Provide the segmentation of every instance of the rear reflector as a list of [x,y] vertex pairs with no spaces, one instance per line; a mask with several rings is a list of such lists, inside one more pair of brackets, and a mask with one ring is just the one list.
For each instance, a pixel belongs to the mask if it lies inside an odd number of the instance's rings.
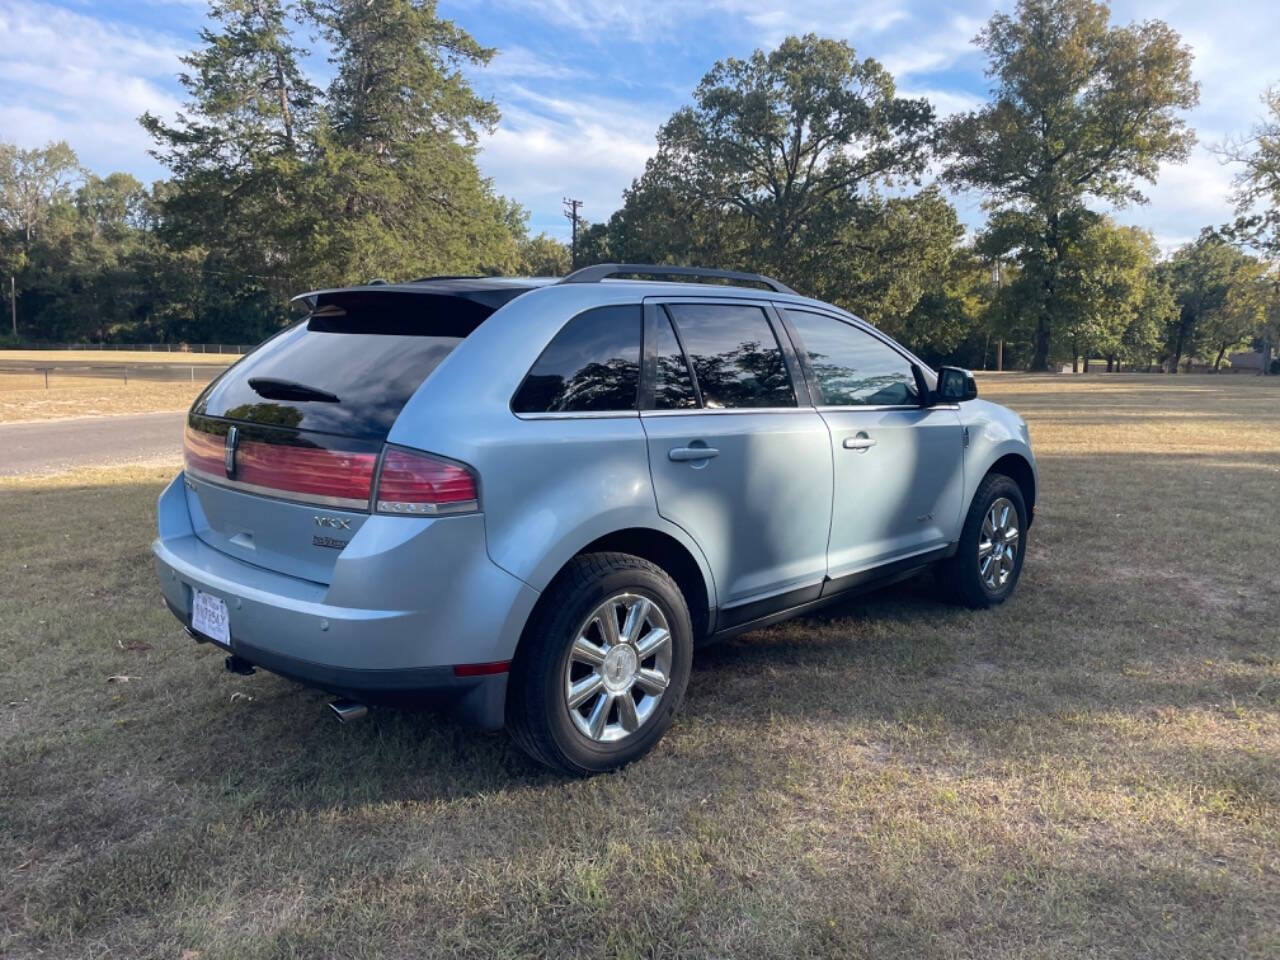
[[378,481],[376,505],[377,512],[404,515],[433,515],[478,510],[478,495],[474,477],[468,469],[457,463],[422,453],[389,446],[385,450]]
[[468,677],[492,675],[505,673],[509,671],[511,664],[511,660],[493,662],[457,665],[452,668],[456,677]]

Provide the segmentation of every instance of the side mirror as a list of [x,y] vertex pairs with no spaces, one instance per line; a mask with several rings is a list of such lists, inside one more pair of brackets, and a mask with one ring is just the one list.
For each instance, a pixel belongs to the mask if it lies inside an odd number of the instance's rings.
[[936,395],[939,403],[957,403],[971,400],[977,397],[978,393],[975,379],[969,371],[956,367],[943,366],[939,369]]

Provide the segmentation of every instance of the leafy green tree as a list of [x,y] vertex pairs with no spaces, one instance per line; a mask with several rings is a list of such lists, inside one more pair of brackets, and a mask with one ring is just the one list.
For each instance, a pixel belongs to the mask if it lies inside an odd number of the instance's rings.
[[1170,286],[1179,310],[1166,332],[1167,354],[1169,358],[1169,373],[1177,372],[1179,363],[1215,346],[1208,337],[1214,317],[1223,311],[1233,283],[1250,258],[1216,234],[1209,233],[1176,251],[1169,265]]
[[544,233],[520,241],[518,249],[519,253],[518,273],[528,276],[564,276],[570,271],[570,252],[567,245]]
[[1227,142],[1222,149],[1225,159],[1239,164],[1241,168],[1235,179],[1237,208],[1240,216],[1229,229],[1234,238],[1241,240],[1260,250],[1269,260],[1280,261],[1280,87],[1271,87],[1262,96],[1264,115],[1246,137]]
[[495,105],[472,90],[464,69],[487,63],[494,53],[453,23],[439,18],[431,0],[308,0],[303,7],[330,44],[336,73],[324,97],[323,122],[316,133],[316,168],[307,185],[315,219],[309,243],[308,271],[328,282],[360,281],[375,276],[406,277],[423,274],[510,271],[515,265],[524,224],[519,209],[494,193],[491,183],[479,174],[475,162],[478,131],[491,129],[499,117]]
[[875,60],[860,60],[846,43],[810,36],[786,38],[776,50],[718,62],[695,89],[692,105],[678,110],[658,132],[658,151],[624,196],[624,207],[605,225],[593,225],[584,235],[582,263],[611,260],[735,267],[772,274],[806,292],[838,303],[896,333],[910,329],[923,344],[952,342],[951,317],[939,309],[931,318],[914,312],[926,294],[938,290],[963,231],[952,207],[936,188],[907,196],[886,194],[885,188],[916,180],[926,164],[934,114],[926,101],[896,97],[893,79]]
[[984,108],[955,117],[943,127],[941,140],[952,157],[944,176],[951,185],[983,189],[1004,253],[1017,255],[1024,280],[1020,295],[1035,317],[1032,369],[1047,370],[1055,328],[1063,322],[1058,289],[1073,240],[1092,223],[1086,205],[1092,199],[1118,204],[1145,201],[1137,181],[1154,182],[1160,162],[1185,160],[1194,139],[1180,113],[1198,103],[1198,86],[1190,76],[1191,54],[1171,28],[1157,20],[1111,28],[1109,6],[1090,0],[1019,0],[1015,15],[995,14],[976,40],[991,62],[992,100]]
[[776,50],[718,62],[695,89],[693,105],[678,110],[657,132],[658,151],[626,198],[632,246],[698,262],[715,253],[811,286],[814,262],[822,259],[863,198],[878,185],[918,176],[926,164],[933,113],[928,101],[897,98],[892,77],[876,60],[860,60],[848,44],[811,35],[786,38]]
[[1137,228],[1118,226],[1107,217],[1097,219],[1067,246],[1059,278],[1057,294],[1065,328],[1063,332],[1071,347],[1073,370],[1080,358],[1105,357],[1111,367],[1122,351],[1126,336],[1137,346],[1138,333],[1134,326],[1147,294],[1147,287],[1154,279],[1154,266],[1159,251],[1150,233]]
[[182,59],[188,69],[178,77],[190,97],[172,125],[147,112],[139,120],[157,143],[152,154],[172,171],[177,188],[166,195],[162,222],[169,240],[179,246],[208,249],[210,261],[253,275],[284,274],[296,270],[300,243],[308,234],[303,173],[313,133],[318,92],[306,78],[299,63],[308,52],[294,43],[289,20],[295,8],[279,0],[212,0],[208,13],[214,25],[201,30],[201,48]]
[[1270,265],[1269,275],[1271,281],[1268,299],[1267,318],[1261,331],[1263,361],[1262,373],[1270,373],[1270,359],[1274,345],[1280,341],[1280,263],[1280,88],[1272,87],[1263,93],[1264,116],[1244,138],[1228,142],[1222,150],[1225,158],[1242,166],[1235,180],[1238,218],[1226,230],[1227,235],[1259,252]]
[[1253,258],[1247,258],[1237,264],[1230,278],[1221,306],[1208,312],[1204,319],[1201,336],[1209,354],[1214,355],[1213,368],[1218,371],[1229,350],[1247,345],[1256,337],[1261,337],[1267,325],[1269,301],[1272,297],[1272,285],[1266,274],[1265,264]]
[[[1164,332],[1178,317],[1178,306],[1173,296],[1164,273],[1157,264],[1148,274],[1135,310],[1121,336],[1118,351],[1114,359],[1117,364],[1127,364],[1132,368],[1150,369],[1152,360],[1159,352]],[[1108,369],[1111,369],[1113,357],[1108,356]]]

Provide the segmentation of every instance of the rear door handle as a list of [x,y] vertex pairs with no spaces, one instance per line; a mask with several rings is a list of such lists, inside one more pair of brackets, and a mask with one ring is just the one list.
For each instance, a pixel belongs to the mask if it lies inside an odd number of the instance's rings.
[[718,456],[720,450],[710,447],[678,447],[669,449],[668,458],[674,462],[680,462],[704,460]]
[[854,437],[846,437],[843,442],[843,448],[858,451],[865,451],[876,445],[877,441],[873,438],[871,438],[865,433],[861,432]]

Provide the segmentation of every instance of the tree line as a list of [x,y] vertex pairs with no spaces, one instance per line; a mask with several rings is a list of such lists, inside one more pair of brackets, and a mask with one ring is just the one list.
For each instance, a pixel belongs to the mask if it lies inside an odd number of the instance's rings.
[[[931,360],[1032,370],[1103,357],[1110,368],[1175,370],[1193,360],[1219,367],[1234,348],[1280,341],[1280,94],[1268,93],[1257,128],[1219,150],[1238,165],[1237,217],[1163,258],[1150,232],[1119,225],[1099,209],[1141,203],[1161,164],[1184,161],[1195,140],[1184,114],[1199,102],[1190,49],[1160,20],[1114,26],[1107,5],[1091,0],[1021,0],[1012,14],[996,13],[975,40],[987,57],[991,96],[981,107],[941,120],[927,99],[899,96],[890,72],[843,41],[810,35],[787,38],[775,49],[717,62],[657,134],[657,149],[609,219],[581,228],[574,255],[551,236],[529,234],[527,213],[478,172],[479,134],[498,123],[498,104],[477,94],[466,77],[495,54],[438,12],[430,0],[214,0],[198,49],[183,59],[186,108],[172,120],[141,118],[170,177],[147,187],[125,172],[101,177],[83,170],[66,143],[28,151],[0,143],[0,269],[17,280],[21,340],[254,342],[289,320],[289,296],[312,287],[443,274],[562,274],[574,266],[607,261],[700,264],[766,272],[874,322]],[[982,229],[968,235],[943,187],[980,193],[988,217]],[[321,39],[332,77],[322,89],[307,79],[303,36]]]

